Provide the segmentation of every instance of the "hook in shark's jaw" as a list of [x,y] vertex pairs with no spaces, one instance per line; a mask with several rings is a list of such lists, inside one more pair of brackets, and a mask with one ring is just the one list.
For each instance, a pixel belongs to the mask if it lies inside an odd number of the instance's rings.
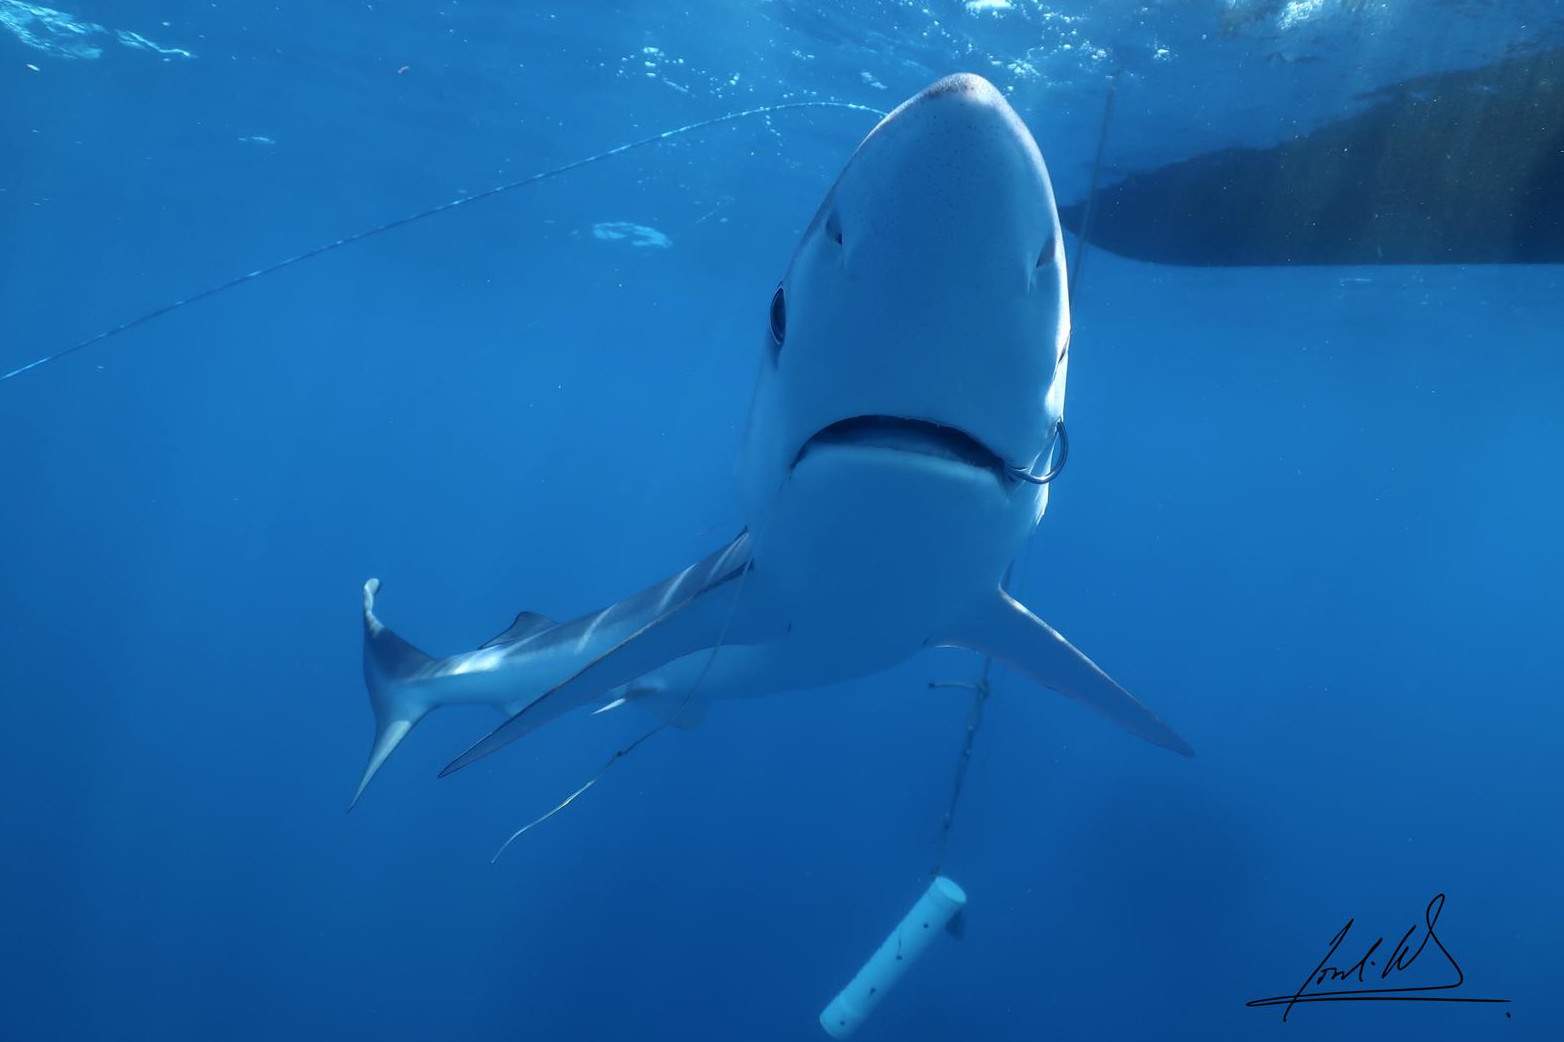
[[1008,464],[996,453],[970,434],[958,428],[927,420],[879,415],[865,415],[852,417],[832,423],[809,438],[798,452],[789,469],[794,469],[815,449],[833,446],[857,446],[945,459],[989,472],[1005,487],[1013,485],[1018,477],[1017,468]]
[[1039,458],[1039,462],[1048,464],[1047,470],[1039,475],[1028,468],[1014,465],[1008,467],[1011,476],[1017,480],[1040,486],[1051,484],[1060,474],[1067,463],[1069,451],[1069,439],[1063,418],[1059,417],[1055,424],[1052,442],[1045,454]]

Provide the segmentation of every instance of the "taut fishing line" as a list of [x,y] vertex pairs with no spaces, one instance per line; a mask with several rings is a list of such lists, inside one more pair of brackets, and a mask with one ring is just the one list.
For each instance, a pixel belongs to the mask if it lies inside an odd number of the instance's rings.
[[[973,694],[946,812],[941,820],[933,869],[930,874],[936,878],[941,875],[957,810],[964,787],[976,736],[982,724],[985,705],[991,693],[992,656],[984,656],[978,678],[970,682],[930,682],[929,688],[958,688],[971,690]],[[1069,272],[1067,298],[1073,307],[1079,277],[1088,251],[1091,224],[1107,137],[1115,100],[1119,71],[1115,70],[1110,78],[1092,168],[1075,258]],[[1048,484],[1062,470],[1068,454],[1068,442],[1062,418],[1056,427],[1059,451],[1043,480],[1025,473],[1017,476],[1037,484]],[[1001,590],[1009,590],[1014,569],[1013,562],[1001,582]],[[1024,559],[1030,559],[1031,540],[1024,550]]]
[[0,375],[1,383],[144,325],[173,312],[338,249],[423,220],[542,181],[548,180],[603,160],[718,125],[803,109],[839,109],[884,117],[886,113],[870,106],[842,101],[813,100],[781,103],[751,108],[693,122],[620,145],[592,155],[383,223],[307,250],[207,288],[140,315]]
[[[837,109],[885,118],[886,112],[871,106],[830,99],[780,103],[741,110],[675,127],[531,175],[415,212],[312,248],[156,308],[0,375],[0,383],[118,336],[185,307],[347,246],[457,209],[578,170],[593,163],[719,125],[804,109]],[[490,860],[495,861],[521,836],[571,805],[622,759],[669,725],[664,721],[614,753],[590,779],[542,815],[513,832]],[[739,608],[752,566],[748,565],[740,577],[731,608],[714,647],[672,719],[678,719],[704,681],[724,643]],[[697,224],[712,216],[725,202],[702,216]]]
[[1099,179],[1109,127],[1114,107],[1120,70],[1116,69],[1110,78],[1099,133],[1082,220],[1075,261],[1071,269],[1068,287],[1070,298],[1073,302],[1076,286],[1084,266],[1098,192]]

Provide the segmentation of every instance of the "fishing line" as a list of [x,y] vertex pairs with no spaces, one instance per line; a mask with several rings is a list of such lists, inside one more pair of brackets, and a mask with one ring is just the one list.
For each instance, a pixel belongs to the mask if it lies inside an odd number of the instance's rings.
[[0,375],[0,383],[108,340],[188,306],[352,244],[487,199],[577,170],[593,163],[714,126],[801,109],[839,109],[884,117],[886,113],[870,106],[848,102],[812,100],[772,104],[729,113],[691,123],[616,146],[605,151],[407,215],[328,242],[202,290],[135,317]]
[[[1110,77],[1095,152],[1074,263],[1069,268],[1067,300],[1073,303],[1076,295],[1076,288],[1088,250],[1089,238],[1098,190],[1099,177],[1121,69],[1117,67]],[[1046,485],[1056,478],[1063,469],[1068,458],[1069,448],[1068,434],[1062,416],[1056,423],[1053,437],[1057,452],[1050,452],[1054,462],[1044,474],[1039,475],[1024,467],[1011,466],[1008,471],[1016,479],[1039,485]],[[1069,351],[1070,341],[1068,338],[1060,356],[1061,362]]]
[[1078,240],[1076,260],[1071,269],[1068,289],[1071,302],[1075,297],[1075,289],[1083,268],[1088,249],[1089,237],[1098,193],[1099,179],[1109,127],[1114,107],[1120,71],[1117,67],[1110,77],[1106,99],[1102,116],[1086,201],[1082,216],[1081,230]]
[[962,749],[958,759],[951,793],[941,825],[935,860],[930,875],[936,878],[942,874],[951,831],[969,767],[976,735],[982,724],[984,708],[991,692],[990,677],[993,659],[985,655],[978,680],[974,682],[929,682],[930,689],[951,688],[966,688],[974,692],[966,723]]
[[[957,688],[972,690],[973,694],[946,812],[941,821],[932,876],[937,877],[941,875],[957,810],[964,787],[976,737],[982,725],[985,706],[991,692],[992,656],[984,656],[977,681],[968,682],[929,682],[930,689]],[[1119,70],[1115,70],[1110,79],[1101,122],[1074,263],[1070,268],[1067,301],[1075,303],[1075,290],[1088,248],[1091,219],[1095,204],[1106,141],[1115,101]],[[1050,453],[1054,458],[1052,466],[1041,477],[1015,467],[1010,472],[1022,480],[1041,485],[1049,484],[1062,470],[1068,457],[1069,443],[1062,416],[1055,427],[1056,453]],[[1002,590],[1009,590],[1015,565],[1013,561],[1006,571],[1000,585]],[[1032,544],[1029,539],[1023,553],[1023,560],[1029,560]]]

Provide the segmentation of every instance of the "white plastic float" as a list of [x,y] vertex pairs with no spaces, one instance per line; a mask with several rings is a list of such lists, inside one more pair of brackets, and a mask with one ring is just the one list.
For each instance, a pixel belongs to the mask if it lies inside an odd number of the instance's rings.
[[825,1031],[834,1038],[845,1039],[853,1034],[911,965],[962,909],[967,899],[964,890],[948,877],[937,876],[906,915],[847,985],[820,1014],[820,1022]]

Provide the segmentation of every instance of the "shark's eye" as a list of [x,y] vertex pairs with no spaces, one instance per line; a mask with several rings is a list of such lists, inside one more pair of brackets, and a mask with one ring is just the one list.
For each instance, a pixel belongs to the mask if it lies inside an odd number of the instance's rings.
[[786,307],[783,287],[778,286],[771,301],[769,312],[770,330],[772,338],[776,346],[780,348],[784,342],[786,331]]
[[838,246],[842,246],[844,241],[840,219],[836,211],[832,210],[828,216],[825,227],[826,233],[831,240]]

